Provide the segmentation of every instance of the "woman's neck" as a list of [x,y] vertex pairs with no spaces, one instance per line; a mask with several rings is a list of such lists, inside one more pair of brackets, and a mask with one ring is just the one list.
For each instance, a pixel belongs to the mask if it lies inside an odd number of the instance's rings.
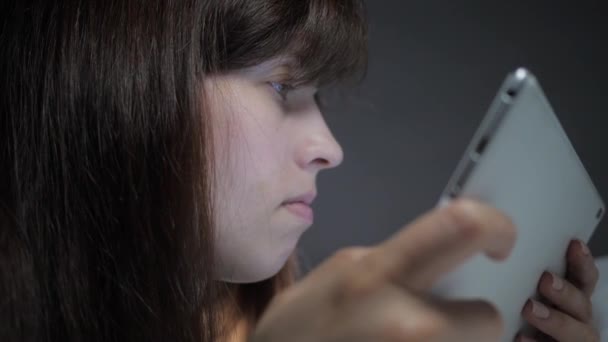
[[236,323],[236,324],[227,337],[225,341],[226,342],[246,342],[248,337],[249,331],[249,325],[248,325],[246,320],[242,319]]

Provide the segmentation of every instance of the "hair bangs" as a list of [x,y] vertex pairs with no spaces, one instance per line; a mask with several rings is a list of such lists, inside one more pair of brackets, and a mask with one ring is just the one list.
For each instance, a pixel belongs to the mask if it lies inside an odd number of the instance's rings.
[[252,0],[238,4],[228,1],[220,18],[224,18],[225,22],[207,41],[212,44],[226,44],[218,51],[224,51],[224,55],[217,57],[218,65],[212,70],[221,72],[253,66],[274,58],[284,56],[291,60],[290,67],[292,75],[292,82],[300,84],[307,83],[315,83],[320,86],[350,78],[363,78],[367,64],[367,27],[363,0],[296,0],[292,1],[278,0]]
[[305,20],[294,31],[287,49],[286,54],[293,57],[295,61],[293,73],[296,83],[308,83],[315,82],[320,86],[350,78],[358,80],[364,76],[367,65],[367,29],[362,1],[339,1],[311,0]]

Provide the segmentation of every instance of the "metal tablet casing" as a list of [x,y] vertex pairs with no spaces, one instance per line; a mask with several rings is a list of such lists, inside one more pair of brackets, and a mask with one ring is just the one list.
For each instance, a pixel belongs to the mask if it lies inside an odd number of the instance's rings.
[[552,109],[535,77],[525,69],[518,69],[505,80],[440,199],[439,205],[444,205],[454,198],[462,196],[479,200],[497,207],[511,217],[518,229],[517,242],[509,258],[505,261],[498,263],[478,254],[439,281],[433,289],[433,293],[450,298],[479,298],[488,300],[495,305],[502,315],[505,323],[504,341],[511,341],[524,324],[520,312],[527,299],[535,296],[537,283],[543,271],[547,270],[561,275],[565,274],[565,253],[570,240],[574,238],[587,242],[605,213],[605,205]]

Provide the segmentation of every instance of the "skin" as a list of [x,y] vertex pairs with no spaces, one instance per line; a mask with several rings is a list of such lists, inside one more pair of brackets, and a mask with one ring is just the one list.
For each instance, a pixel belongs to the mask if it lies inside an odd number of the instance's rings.
[[[566,256],[568,268],[565,279],[553,274],[546,272],[541,276],[538,285],[538,291],[542,296],[549,316],[540,318],[534,314],[534,308],[538,303],[527,302],[522,311],[523,317],[533,326],[537,328],[539,332],[533,336],[519,336],[517,341],[599,341],[599,333],[592,325],[593,320],[592,313],[591,298],[599,277],[599,272],[594,262],[593,257],[584,243],[579,241],[571,241]],[[545,311],[541,308],[540,312]]]
[[[391,238],[375,247],[342,249],[299,282],[275,297],[256,328],[250,341],[492,341],[500,338],[502,327],[501,319],[491,304],[481,301],[449,301],[431,297],[427,292],[435,281],[474,254],[481,252],[494,259],[504,259],[509,255],[515,240],[516,230],[509,218],[494,208],[467,199],[459,199],[445,207],[432,210],[406,226]],[[280,83],[289,78],[289,70],[280,58],[249,69],[210,78],[206,85],[213,116],[218,170],[215,181],[217,236],[217,254],[221,279],[230,282],[252,282],[268,278],[278,272],[311,222],[291,213],[283,204],[287,199],[309,192],[316,192],[315,180],[319,171],[340,165],[343,157],[342,150],[329,131],[314,100],[316,88],[308,85],[286,93]],[[559,290],[552,288],[554,274],[543,274],[538,287],[549,314],[549,318],[537,318],[539,303],[527,302],[521,314],[539,332],[533,336],[518,335],[517,341],[599,341],[599,335],[592,325],[591,296],[598,279],[598,271],[586,246],[574,240],[567,250],[568,272]]]
[[290,91],[282,85],[290,75],[286,59],[275,59],[252,68],[210,78],[205,85],[214,125],[217,169],[215,199],[216,204],[217,252],[221,280],[238,283],[256,282],[271,277],[279,271],[293,251],[302,233],[311,226],[312,221],[293,214],[282,204],[289,199],[302,195],[316,193],[316,178],[320,171],[338,166],[343,158],[343,152],[328,128],[314,99],[317,89],[310,84]]

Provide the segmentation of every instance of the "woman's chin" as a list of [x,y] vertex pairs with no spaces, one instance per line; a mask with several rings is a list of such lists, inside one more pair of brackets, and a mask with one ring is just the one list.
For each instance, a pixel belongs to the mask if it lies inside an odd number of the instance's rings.
[[[292,248],[286,252],[285,252],[271,260],[260,260],[254,265],[251,264],[247,265],[240,265],[243,267],[238,267],[230,274],[222,276],[220,280],[229,283],[239,284],[256,283],[269,279],[278,274],[284,266],[291,255],[294,249]],[[269,256],[269,254],[261,254],[265,256]]]

